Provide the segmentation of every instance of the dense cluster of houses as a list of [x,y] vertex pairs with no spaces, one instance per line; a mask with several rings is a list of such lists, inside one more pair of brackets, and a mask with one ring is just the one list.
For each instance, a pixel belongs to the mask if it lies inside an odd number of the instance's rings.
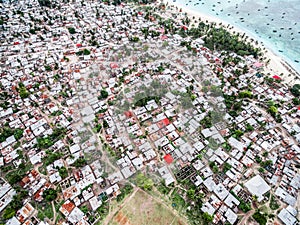
[[[1,44],[0,49],[1,57],[0,80],[2,92],[1,99],[0,118],[1,127],[7,127],[12,131],[0,144],[0,167],[12,166],[17,171],[22,164],[31,165],[19,182],[21,187],[29,192],[24,204],[7,223],[12,225],[27,224],[52,224],[52,220],[42,220],[37,216],[39,209],[34,207],[31,201],[40,203],[45,201],[43,193],[48,189],[58,189],[61,202],[57,212],[62,214],[59,224],[92,224],[103,217],[97,211],[107,199],[114,198],[121,193],[123,183],[139,171],[158,174],[167,186],[189,179],[205,197],[202,211],[212,215],[214,223],[227,222],[234,224],[238,221],[239,207],[242,201],[249,204],[253,201],[264,204],[272,195],[281,203],[278,217],[283,224],[292,225],[297,223],[297,200],[300,183],[299,170],[296,166],[300,150],[299,146],[300,136],[299,110],[291,104],[293,98],[287,86],[276,82],[273,87],[266,83],[263,65],[251,56],[241,57],[232,53],[230,57],[239,58],[238,63],[222,64],[228,55],[206,49],[201,38],[193,40],[189,37],[167,34],[154,17],[146,18],[146,13],[125,4],[115,6],[93,1],[56,2],[54,8],[40,8],[38,1],[32,0],[13,4],[1,3]],[[237,96],[248,87],[255,98],[242,102],[238,116],[233,116],[225,111],[226,97],[221,94]],[[4,211],[18,193],[6,179],[0,179],[0,212]],[[263,107],[268,100],[279,104],[278,111],[282,119],[281,123],[276,122]],[[97,152],[102,152],[94,159],[75,167],[78,162]],[[181,42],[190,42],[194,53],[181,46]],[[218,93],[211,87],[222,85],[222,92]],[[21,90],[24,85],[28,96],[21,97]],[[213,111],[220,118],[216,120],[210,117]],[[108,160],[107,154],[112,154],[113,162],[101,161]],[[259,170],[259,162],[269,162]],[[243,132],[236,136],[232,127]],[[210,127],[203,123],[206,119],[210,120]],[[89,211],[85,213],[82,206],[88,206]],[[246,71],[240,75],[232,71]],[[67,176],[61,173],[67,167]],[[102,96],[103,90],[108,96]],[[224,172],[216,171],[216,167]]]

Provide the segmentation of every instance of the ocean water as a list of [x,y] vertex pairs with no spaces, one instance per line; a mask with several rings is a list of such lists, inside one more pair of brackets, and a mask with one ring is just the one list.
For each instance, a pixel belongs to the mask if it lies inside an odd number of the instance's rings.
[[295,69],[300,74],[300,0],[236,0],[176,0],[176,5],[216,17],[222,20],[240,28],[250,35],[256,38],[259,42],[263,42],[265,46],[281,57]]

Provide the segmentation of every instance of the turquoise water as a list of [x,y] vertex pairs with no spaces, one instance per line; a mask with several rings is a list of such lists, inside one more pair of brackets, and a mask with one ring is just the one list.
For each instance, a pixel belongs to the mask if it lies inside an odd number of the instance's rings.
[[230,23],[241,28],[261,42],[263,42],[266,47],[271,49],[276,54],[280,56],[295,69],[300,72],[300,45],[300,0],[296,1],[278,0],[176,0],[176,4],[186,8],[213,16]]

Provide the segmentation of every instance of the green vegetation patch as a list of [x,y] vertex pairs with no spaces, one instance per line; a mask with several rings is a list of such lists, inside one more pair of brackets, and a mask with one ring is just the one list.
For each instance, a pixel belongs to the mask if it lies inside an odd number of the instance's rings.
[[258,211],[256,211],[252,216],[255,221],[257,222],[261,225],[266,225],[267,221],[267,215],[265,214],[263,214]]
[[122,201],[125,197],[131,193],[132,193],[133,189],[132,185],[128,184],[126,184],[121,190],[121,195],[120,193],[117,197],[117,201],[119,202]]
[[38,208],[38,212],[37,217],[41,220],[43,221],[45,218],[52,219],[54,215],[52,207],[53,206],[49,203],[48,203],[43,206],[39,206]]
[[137,173],[136,180],[137,186],[145,190],[151,190],[154,184],[152,180],[151,179],[146,177],[144,174],[140,173],[138,175]]
[[270,204],[269,202],[270,209],[275,210],[277,210],[280,206],[274,195],[271,195]]
[[57,191],[51,188],[47,189],[43,192],[43,195],[42,195],[45,200],[50,202],[56,199],[57,197]]

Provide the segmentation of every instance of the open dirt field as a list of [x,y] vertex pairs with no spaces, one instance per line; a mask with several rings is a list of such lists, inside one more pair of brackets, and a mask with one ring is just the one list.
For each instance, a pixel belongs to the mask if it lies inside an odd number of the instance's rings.
[[137,191],[134,197],[127,202],[121,210],[117,212],[117,213],[110,222],[109,225],[186,225],[186,223],[176,215],[168,208],[161,203],[152,198],[151,196],[146,193],[142,191]]

